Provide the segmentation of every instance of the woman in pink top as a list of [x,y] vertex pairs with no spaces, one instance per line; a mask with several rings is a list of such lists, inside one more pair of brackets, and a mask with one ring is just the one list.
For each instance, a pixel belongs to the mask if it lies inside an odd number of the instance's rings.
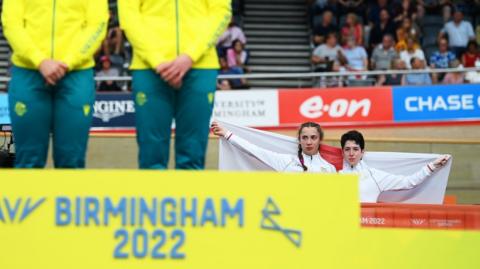
[[243,43],[239,40],[238,39],[234,41],[233,42],[232,48],[228,49],[227,52],[227,58],[228,66],[231,67],[239,67],[243,69],[246,69],[246,64],[248,60],[248,53],[245,51]]
[[[442,82],[444,84],[463,84],[465,81],[465,76],[463,72],[452,72],[446,74]],[[458,60],[454,60],[449,63],[449,67],[452,68],[458,68],[460,67],[460,63]]]
[[358,22],[357,16],[353,13],[348,13],[350,14],[347,14],[345,25],[343,26],[341,30],[343,41],[347,40],[350,37],[354,37],[357,45],[362,46],[363,44],[363,29],[362,25]]

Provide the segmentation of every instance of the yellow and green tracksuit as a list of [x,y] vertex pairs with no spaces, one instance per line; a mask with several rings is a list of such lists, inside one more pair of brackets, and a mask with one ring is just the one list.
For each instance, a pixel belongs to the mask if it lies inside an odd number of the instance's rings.
[[[16,167],[25,168],[37,168],[44,167],[46,160],[50,133],[53,133],[53,148],[54,166],[64,168],[82,168],[85,164],[85,154],[92,114],[92,108],[95,96],[95,86],[93,78],[94,54],[99,47],[105,35],[108,21],[108,0],[3,0],[3,8],[2,21],[4,34],[13,50],[12,60],[13,65],[9,87],[9,104],[16,149]],[[70,72],[54,86],[47,86],[38,69],[41,62],[46,59],[58,60],[67,64]]]
[[[133,88],[136,106],[137,141],[139,146],[139,168],[165,169],[168,163],[171,123],[175,119],[176,138],[175,142],[176,160],[176,169],[203,169],[208,138],[210,117],[212,112],[218,64],[215,46],[217,39],[225,30],[231,18],[231,0],[118,0],[120,24],[132,46],[134,55],[132,64]],[[193,59],[193,67],[185,76],[181,89],[172,89],[153,69],[160,64],[174,60],[179,54],[186,54]]]

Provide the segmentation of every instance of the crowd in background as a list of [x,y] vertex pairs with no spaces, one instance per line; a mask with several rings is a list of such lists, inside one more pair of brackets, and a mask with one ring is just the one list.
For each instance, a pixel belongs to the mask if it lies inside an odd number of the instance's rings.
[[[132,49],[129,42],[127,41],[123,32],[120,28],[118,16],[118,12],[116,6],[116,1],[110,0],[110,15],[107,35],[95,57],[97,65],[96,66],[96,76],[101,78],[104,77],[116,77],[124,75],[127,75],[130,61],[131,63],[132,53]],[[97,91],[127,91],[129,87],[127,82],[122,82],[110,80],[106,80],[97,82]]]
[[[476,15],[480,10],[480,1],[422,0],[312,0],[310,4],[310,14],[312,30],[312,64],[316,72],[329,71],[339,71],[395,70],[410,69],[418,70],[452,68],[480,67],[480,53],[477,48],[480,37],[480,27]],[[452,73],[423,73],[371,77],[363,76],[351,76],[347,79],[333,78],[319,80],[320,86],[341,86],[343,82],[362,85],[426,85],[434,83],[463,83],[467,81],[474,82],[478,80],[478,76],[475,72],[466,74]]]
[[[371,70],[396,70],[411,69],[420,70],[444,68],[480,67],[480,52],[477,47],[480,40],[480,13],[480,0],[463,1],[447,0],[308,0],[312,35],[311,39],[313,71],[321,72],[326,71],[351,72]],[[401,75],[361,76],[350,75],[346,79],[334,77],[320,79],[317,86],[341,86],[345,84],[372,85],[421,85],[437,83],[451,83],[480,82],[480,76],[476,73],[421,73]],[[107,37],[96,57],[98,77],[113,77],[127,75],[128,66],[131,59],[131,48],[119,26],[116,8],[112,8]],[[220,69],[219,74],[228,75],[244,74],[249,72],[248,63],[249,54],[246,48],[247,40],[238,20],[238,16],[234,15],[227,29],[217,42]],[[221,90],[240,89],[249,88],[246,79],[223,79],[218,81],[217,88]],[[127,82],[105,80],[98,82],[98,91],[125,91],[129,88]],[[239,1],[232,1],[233,11],[238,10],[237,6]],[[110,0],[112,7],[116,1]]]
[[[221,75],[234,75],[243,74],[249,72],[247,65],[248,61],[248,52],[245,48],[247,42],[246,37],[243,31],[233,19],[232,20],[227,29],[220,37],[217,43],[217,52],[219,59],[220,68],[219,73]],[[217,83],[217,88],[220,90],[243,89],[248,88],[247,81],[244,79],[220,79]]]
[[[132,56],[132,48],[121,29],[119,24],[116,0],[109,0],[110,6],[110,15],[108,31],[105,39],[100,50],[96,53],[96,76],[103,79],[97,82],[97,91],[129,91],[129,86],[128,82],[108,80],[108,78],[128,75],[128,69]],[[248,61],[248,53],[245,48],[246,44],[246,37],[238,22],[240,20],[238,15],[240,6],[240,1],[234,0],[232,2],[233,17],[231,22],[226,30],[219,39],[217,43],[217,52],[219,56],[219,74],[229,75],[242,74],[249,72],[247,65]],[[219,80],[217,86],[219,90],[242,89],[249,88],[245,79],[229,79],[227,80]]]

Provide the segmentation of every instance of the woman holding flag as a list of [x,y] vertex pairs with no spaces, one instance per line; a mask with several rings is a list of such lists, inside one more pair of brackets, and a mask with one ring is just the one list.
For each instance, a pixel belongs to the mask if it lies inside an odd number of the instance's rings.
[[298,131],[298,155],[283,154],[268,150],[253,144],[227,130],[218,123],[213,121],[211,128],[214,134],[225,139],[239,149],[258,160],[272,169],[281,172],[309,172],[336,173],[335,167],[324,159],[320,154],[320,149],[324,134],[319,124],[311,122],[302,123]]
[[391,174],[368,166],[364,160],[362,160],[365,152],[365,142],[362,134],[356,130],[352,130],[342,135],[341,140],[342,153],[344,158],[344,162],[343,169],[339,172],[345,174],[352,173],[356,173],[360,175],[359,185],[360,197],[360,201],[373,203],[377,202],[379,196],[383,191],[402,190],[413,189],[419,185],[441,168],[446,165],[451,157],[450,155],[443,155],[432,162],[427,164],[415,173],[407,176]]

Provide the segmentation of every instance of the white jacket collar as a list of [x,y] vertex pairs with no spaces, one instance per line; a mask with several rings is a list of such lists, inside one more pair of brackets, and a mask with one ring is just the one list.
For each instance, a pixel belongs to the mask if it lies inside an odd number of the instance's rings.
[[368,169],[368,165],[362,160],[356,165],[352,167],[348,162],[344,160],[343,164],[343,168],[342,171],[348,173],[359,173],[364,170]]
[[303,150],[302,153],[304,160],[310,160],[317,159],[324,160],[321,157],[319,151],[317,154],[313,155],[308,155],[304,153],[303,154]]

